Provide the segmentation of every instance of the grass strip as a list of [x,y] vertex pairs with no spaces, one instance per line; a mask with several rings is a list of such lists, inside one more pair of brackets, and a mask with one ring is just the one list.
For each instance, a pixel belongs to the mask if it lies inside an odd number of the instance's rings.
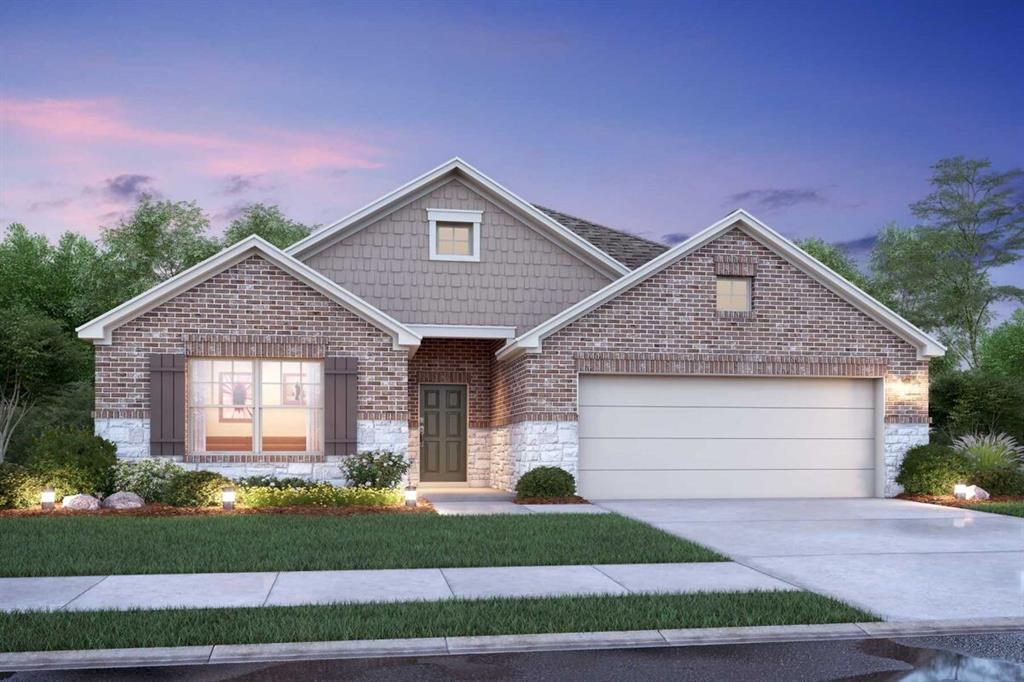
[[648,595],[469,600],[253,608],[71,612],[28,612],[0,614],[0,651],[27,651],[373,639],[512,634],[829,623],[874,621],[875,617],[839,601],[807,592],[761,592]]
[[962,504],[961,507],[977,511],[1020,517],[1024,517],[1024,501],[995,501],[991,502],[985,502]]
[[560,514],[467,516],[440,516],[427,514],[344,516],[255,515],[203,517],[18,517],[0,519],[0,576],[12,577],[81,575],[322,570],[617,563],[705,562],[726,560],[721,555],[637,521],[611,514],[593,515]]

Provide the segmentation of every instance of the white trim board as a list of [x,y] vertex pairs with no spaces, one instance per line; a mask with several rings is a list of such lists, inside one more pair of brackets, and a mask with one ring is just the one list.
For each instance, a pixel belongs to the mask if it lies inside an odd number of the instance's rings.
[[415,351],[422,338],[403,324],[260,237],[252,235],[105,313],[77,328],[79,338],[90,340],[99,345],[110,345],[113,330],[254,254],[258,254],[294,277],[392,336],[396,349],[402,348]]
[[408,327],[423,338],[431,337],[440,338],[506,339],[511,341],[515,336],[516,327],[506,326],[464,325],[442,325],[420,324],[409,324]]
[[919,359],[941,356],[946,352],[945,346],[802,250],[792,242],[744,210],[738,209],[687,240],[679,244],[647,263],[516,338],[495,354],[498,360],[512,359],[526,353],[539,353],[545,338],[666,268],[733,228],[738,228],[861,311],[916,347]]
[[448,161],[342,218],[324,227],[289,247],[286,253],[297,258],[306,258],[359,230],[397,208],[411,196],[450,176],[469,182],[499,204],[512,210],[555,243],[610,277],[616,278],[630,272],[629,268],[553,219],[457,156]]

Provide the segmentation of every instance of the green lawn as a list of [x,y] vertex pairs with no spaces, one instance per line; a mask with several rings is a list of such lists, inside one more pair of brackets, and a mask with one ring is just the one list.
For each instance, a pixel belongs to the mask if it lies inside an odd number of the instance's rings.
[[1020,517],[1024,517],[1024,501],[988,501],[984,502],[972,503],[960,505],[964,508],[979,511]]
[[187,516],[167,517],[85,517],[81,516],[0,518],[0,577],[300,570],[378,569],[391,568],[723,561],[725,557],[634,520],[611,514],[593,515],[559,514],[472,516],[437,516],[432,514],[343,516],[339,517],[296,515]]
[[29,612],[0,614],[0,651],[23,651],[369,639],[591,631],[601,631],[875,621],[873,616],[835,600],[806,592],[748,592],[518,599],[456,600],[375,604],[286,607],[108,612]]

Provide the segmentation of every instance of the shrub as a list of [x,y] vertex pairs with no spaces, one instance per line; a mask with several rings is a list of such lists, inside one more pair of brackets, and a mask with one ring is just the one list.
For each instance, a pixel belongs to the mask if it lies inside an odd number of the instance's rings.
[[907,451],[902,463],[896,480],[904,489],[906,493],[925,495],[952,495],[954,485],[958,483],[966,483],[969,478],[970,470],[964,458],[948,446],[937,444],[929,444],[914,447]]
[[38,436],[21,459],[23,466],[46,484],[53,485],[58,500],[64,496],[80,493],[91,494],[108,491],[111,471],[116,462],[116,446],[111,442],[99,437],[84,429],[55,428],[45,431]]
[[993,495],[1010,496],[1024,496],[1024,470],[1018,467],[991,470],[972,474],[971,483],[979,486]]
[[937,431],[951,439],[961,435],[979,432],[1000,432],[1008,434],[1020,442],[1024,442],[1024,383],[1017,379],[1003,376],[981,370],[950,372],[934,378],[930,384],[929,399],[929,411]]
[[953,448],[965,458],[975,474],[1010,468],[1017,468],[1024,457],[1024,449],[1012,437],[1005,434],[973,434],[959,437],[953,441]]
[[374,450],[360,453],[348,458],[343,462],[342,467],[350,486],[360,488],[375,488],[379,489],[396,488],[400,486],[403,477],[408,471],[411,465],[401,454],[386,450]]
[[262,487],[275,488],[303,488],[315,485],[315,483],[305,479],[297,477],[286,477],[280,478],[272,476],[250,476],[240,478],[236,480],[237,485],[241,487],[256,488]]
[[0,462],[0,509],[23,508],[28,508],[39,504],[41,492],[45,485],[41,480],[22,467],[12,463]]
[[360,505],[373,506],[392,506],[401,504],[404,499],[404,493],[398,488],[379,488],[335,487],[327,483],[315,483],[300,487],[246,487],[239,490],[239,502],[245,506],[257,508],[263,507],[304,506],[331,507]]
[[113,468],[111,491],[127,491],[135,493],[148,502],[166,502],[168,489],[173,479],[183,473],[183,469],[170,460],[162,459],[144,459],[136,461],[126,460],[119,461]]
[[519,480],[516,486],[516,493],[518,498],[567,497],[574,495],[576,490],[574,477],[566,471],[557,467],[544,466],[535,468],[525,473]]
[[166,503],[178,507],[203,507],[219,505],[221,501],[221,494],[224,487],[231,484],[230,480],[215,472],[200,470],[195,471],[183,471],[170,480],[166,494]]

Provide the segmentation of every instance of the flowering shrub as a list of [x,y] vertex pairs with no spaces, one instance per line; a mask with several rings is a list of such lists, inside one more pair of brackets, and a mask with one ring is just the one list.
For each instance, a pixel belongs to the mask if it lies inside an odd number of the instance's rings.
[[238,492],[240,504],[254,508],[266,507],[303,506],[333,507],[344,506],[393,506],[401,504],[404,498],[403,492],[396,488],[387,489],[346,487],[335,487],[327,483],[316,483],[300,487],[242,487]]
[[344,460],[342,468],[351,486],[359,488],[375,488],[380,489],[400,487],[403,476],[409,471],[410,464],[401,454],[386,450],[377,450],[359,453]]
[[141,497],[147,502],[165,502],[170,484],[173,479],[185,471],[171,461],[164,459],[144,459],[139,461],[121,460],[113,466],[112,483],[113,491],[126,491],[135,493]]

